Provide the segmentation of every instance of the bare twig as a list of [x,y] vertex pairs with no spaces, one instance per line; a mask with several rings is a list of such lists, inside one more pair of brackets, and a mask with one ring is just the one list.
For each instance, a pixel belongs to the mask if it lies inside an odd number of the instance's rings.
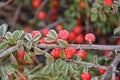
[[[81,49],[79,48],[84,49],[89,49],[102,50],[112,50],[119,49],[120,47],[119,45],[96,45],[92,44],[94,45],[84,44],[69,44],[68,48],[69,47],[75,47],[77,49]],[[38,44],[40,45],[36,45],[40,48],[49,48],[62,47],[56,44]]]
[[15,46],[14,46],[0,53],[0,57],[3,57],[11,53],[12,52],[16,51],[18,45],[17,45]]
[[[16,20],[19,14],[20,14],[21,6],[22,8],[22,3],[19,3],[19,5],[16,10],[15,14],[11,23],[11,26],[14,27],[16,23]],[[14,29],[14,28],[13,27],[13,29]]]
[[37,16],[37,15],[46,4],[49,0],[44,0],[37,10],[36,11],[34,15],[34,20]]
[[101,80],[106,80],[108,77],[110,73],[113,69],[117,67],[117,66],[120,62],[120,52],[117,56],[110,65],[111,66],[108,66],[107,70],[103,76],[102,76]]
[[[120,47],[119,45],[96,45],[82,44],[70,44],[69,47],[75,47],[77,49],[89,49],[102,50],[112,50],[119,49]],[[42,48],[46,48],[53,49],[51,48],[62,47],[60,45],[54,44],[40,44],[36,45],[36,47]],[[3,57],[8,54],[15,51],[17,47],[17,46],[18,45],[14,46],[0,53],[0,57]]]
[[7,2],[3,3],[4,4],[0,6],[0,9],[5,7],[6,6],[11,2],[14,0],[8,0]]
[[66,18],[65,18],[63,19],[62,19],[50,24],[47,26],[45,27],[49,28],[53,28],[57,25],[63,22],[65,22]]

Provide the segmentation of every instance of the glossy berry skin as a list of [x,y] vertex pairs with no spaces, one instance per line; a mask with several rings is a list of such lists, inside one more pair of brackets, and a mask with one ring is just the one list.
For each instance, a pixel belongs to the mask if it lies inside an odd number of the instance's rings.
[[89,72],[85,72],[81,74],[82,80],[91,80],[91,74]]
[[103,74],[107,71],[105,69],[101,68],[99,68],[99,72],[102,74]]
[[75,39],[75,43],[79,44],[84,43],[84,36],[82,34],[78,35]]
[[78,50],[76,53],[76,55],[80,55],[81,59],[87,58],[86,57],[86,52],[83,50]]
[[93,33],[89,33],[85,35],[85,41],[88,43],[93,43],[96,39],[94,34]]
[[69,34],[68,41],[70,42],[74,41],[75,37],[76,39],[76,34],[74,32],[70,32]]
[[60,57],[60,54],[62,50],[61,48],[54,48],[51,53],[52,56],[56,59]]
[[39,40],[40,44],[46,44],[46,43],[45,39],[41,38]]
[[38,19],[41,20],[45,20],[46,18],[46,13],[44,12],[39,12],[38,15]]
[[[119,77],[117,76],[115,76],[115,80],[119,80]],[[112,78],[109,79],[112,80]]]
[[56,31],[60,31],[63,30],[63,26],[60,24],[56,26],[55,29]]
[[26,52],[17,52],[17,55],[20,57],[24,57],[25,53]]
[[120,39],[118,40],[117,40],[116,44],[119,45],[120,45]]
[[78,25],[79,26],[75,26],[73,29],[73,32],[77,34],[83,33],[82,32],[82,27]]
[[58,7],[59,5],[59,4],[58,0],[53,0],[52,4],[54,8],[55,7]]
[[37,35],[41,35],[40,31],[35,30],[37,31],[32,31],[31,33],[32,37],[35,37]]
[[61,30],[58,35],[58,36],[60,39],[64,39],[64,40],[68,38],[69,36],[69,32],[66,30]]
[[43,36],[46,36],[49,32],[49,28],[43,28],[45,29],[41,29],[43,30],[41,31]]
[[68,47],[70,48],[66,48],[64,51],[65,55],[65,59],[66,57],[67,59],[72,57],[72,55],[73,57],[76,51],[76,48],[72,47]]
[[104,0],[104,5],[107,6],[111,6],[113,2],[112,0]]

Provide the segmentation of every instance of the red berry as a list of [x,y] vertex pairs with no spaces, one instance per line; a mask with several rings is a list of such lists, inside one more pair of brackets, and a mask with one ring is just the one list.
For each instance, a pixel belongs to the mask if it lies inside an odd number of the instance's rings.
[[57,13],[57,12],[56,8],[52,8],[51,10],[51,14],[54,15],[58,14]]
[[76,55],[81,55],[79,56],[83,59],[86,58],[86,52],[83,50],[78,50],[76,53]]
[[28,33],[31,32],[31,27],[27,26],[24,28],[24,31]]
[[83,72],[85,73],[82,73],[81,78],[82,76],[82,80],[91,80],[91,73],[87,72]]
[[78,44],[84,43],[84,36],[82,34],[78,35],[75,39],[75,42]]
[[53,0],[52,5],[53,3],[53,7],[58,7],[59,5],[59,4],[58,0]]
[[83,10],[85,7],[85,6],[84,2],[80,2],[79,5]]
[[116,41],[118,42],[115,44],[120,45],[120,39]]
[[[119,77],[117,76],[115,76],[115,80],[119,80]],[[109,79],[112,80],[112,78]]]
[[25,53],[26,52],[17,52],[17,55],[20,57],[24,57]]
[[76,34],[74,32],[70,32],[69,34],[68,41],[70,42],[74,41],[75,37],[76,39]]
[[69,32],[66,30],[61,30],[58,35],[59,38],[62,39],[67,39],[69,36]]
[[33,7],[37,9],[40,5],[41,4],[37,1],[33,1],[32,4]]
[[53,13],[50,17],[51,22],[52,21],[56,21],[57,17],[57,15],[53,15]]
[[26,77],[21,77],[20,80],[28,80],[28,78]]
[[78,18],[76,21],[78,25],[82,24],[82,20]]
[[32,31],[31,33],[32,37],[35,37],[37,35],[41,35],[40,31]]
[[41,20],[45,20],[46,18],[46,12],[39,12],[38,15],[38,19]]
[[111,0],[104,0],[104,5],[107,6],[111,6],[113,3],[113,1]]
[[96,39],[94,34],[93,33],[89,33],[85,35],[85,39],[87,43],[93,43],[95,40]]
[[63,30],[63,26],[60,24],[55,27],[56,31],[58,31]]
[[72,47],[68,47],[70,48],[67,48],[64,50],[65,56],[67,59],[72,57],[75,53],[76,52],[76,48]]
[[73,30],[74,33],[79,34],[82,32],[82,27],[78,25],[79,26],[75,26]]
[[45,28],[43,29],[42,30],[42,35],[45,36],[48,34],[49,30],[49,28]]
[[23,73],[24,69],[23,67],[19,67],[18,70],[20,73]]
[[41,38],[39,40],[41,44],[46,44],[46,43],[45,39]]
[[62,49],[58,48],[54,48],[51,53],[52,56],[57,59],[58,58],[60,57],[60,52],[61,54]]
[[102,74],[103,74],[107,71],[105,69],[101,68],[99,68],[99,72]]
[[104,56],[108,56],[110,51],[111,50],[105,50],[104,52]]
[[13,73],[9,73],[8,76],[9,79],[11,80],[13,77]]

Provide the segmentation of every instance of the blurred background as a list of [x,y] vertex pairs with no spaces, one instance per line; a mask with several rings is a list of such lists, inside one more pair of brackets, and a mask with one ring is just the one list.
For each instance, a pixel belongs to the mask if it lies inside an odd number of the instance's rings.
[[77,43],[79,44],[84,43],[84,35],[87,33],[91,32],[95,34],[97,40],[96,40],[95,44],[120,44],[120,42],[119,37],[117,37],[113,36],[113,32],[114,28],[119,27],[120,27],[120,21],[119,12],[120,14],[119,8],[119,4],[116,2],[118,1],[114,2],[113,3],[111,6],[105,6],[103,0],[59,0],[0,0],[0,24],[7,23],[9,26],[9,31],[13,31],[17,29],[22,30],[29,33],[34,30],[41,30],[39,31],[45,30],[54,29],[58,32],[63,29],[65,29],[69,31],[70,33],[70,37],[72,36],[73,39],[70,38],[66,40],[70,43]]

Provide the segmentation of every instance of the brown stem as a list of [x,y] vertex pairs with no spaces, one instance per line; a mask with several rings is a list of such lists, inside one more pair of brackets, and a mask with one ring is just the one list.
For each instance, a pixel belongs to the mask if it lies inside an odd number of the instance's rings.
[[[75,47],[77,49],[88,49],[101,50],[116,50],[120,48],[120,46],[118,45],[96,45],[82,44],[69,44],[69,47]],[[17,47],[17,46],[18,45],[14,46],[2,52],[0,52],[0,57],[3,57],[10,53],[15,51]],[[37,45],[36,46],[36,47],[43,48],[48,48],[53,49],[51,48],[62,47],[56,44],[39,44]]]
[[14,0],[9,0],[6,2],[2,4],[4,5],[0,6],[0,9],[3,8],[13,1]]
[[120,52],[115,59],[113,61],[108,67],[106,72],[105,73],[102,77],[101,80],[106,80],[108,77],[110,73],[113,69],[117,67],[117,66],[120,62]]

